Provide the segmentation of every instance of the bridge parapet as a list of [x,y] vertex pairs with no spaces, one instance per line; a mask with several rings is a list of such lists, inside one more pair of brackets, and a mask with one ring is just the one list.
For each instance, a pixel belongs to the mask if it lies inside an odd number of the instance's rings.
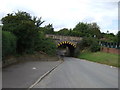
[[81,38],[83,37],[79,37],[67,36],[58,35],[46,34],[46,37],[48,37],[52,38],[57,41],[66,41],[77,42],[83,39]]
[[68,44],[74,46],[72,47],[76,47],[77,43],[81,40],[82,40],[82,37],[79,37],[67,36],[58,35],[46,34],[47,39],[48,38],[52,38],[55,42],[57,45],[58,46],[65,44]]

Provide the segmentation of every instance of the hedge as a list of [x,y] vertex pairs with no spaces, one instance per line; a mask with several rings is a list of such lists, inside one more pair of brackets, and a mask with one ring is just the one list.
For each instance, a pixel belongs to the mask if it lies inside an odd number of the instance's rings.
[[16,43],[17,37],[16,39],[15,35],[10,32],[6,31],[2,31],[2,56],[3,58],[9,55],[12,55],[16,53]]

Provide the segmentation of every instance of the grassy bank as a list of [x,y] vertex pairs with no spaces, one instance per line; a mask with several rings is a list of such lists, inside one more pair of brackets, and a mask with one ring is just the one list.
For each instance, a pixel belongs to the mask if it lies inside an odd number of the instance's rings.
[[83,59],[85,59],[91,61],[100,63],[109,65],[117,67],[119,66],[120,68],[120,65],[118,65],[118,55],[116,54],[107,53],[101,52],[96,52],[94,53],[90,52],[83,52],[85,53],[81,53],[78,58]]

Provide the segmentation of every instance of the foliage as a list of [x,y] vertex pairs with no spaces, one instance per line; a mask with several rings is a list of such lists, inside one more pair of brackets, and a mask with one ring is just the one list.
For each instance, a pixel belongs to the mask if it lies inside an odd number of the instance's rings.
[[2,56],[5,57],[5,56],[15,54],[16,50],[16,42],[17,38],[10,32],[6,31],[2,31]]
[[75,27],[74,29],[73,27],[73,31],[81,32],[82,34],[82,36],[88,36],[88,25],[82,22],[79,22]]
[[75,31],[71,30],[69,34],[71,36],[73,36],[80,37],[84,35],[80,32]]
[[86,37],[84,38],[83,38],[81,42],[78,43],[78,45],[81,51],[85,49],[89,50],[90,51],[95,52],[100,50],[100,47],[98,42],[96,38],[90,38]]
[[91,37],[89,38],[94,37],[100,40],[100,41],[109,42],[120,42],[120,40],[119,37],[120,39],[119,35],[120,37],[119,33],[119,31],[117,35],[112,34],[114,33],[109,33],[109,31],[106,32],[108,33],[101,33],[100,28],[97,24],[98,23],[88,23],[80,22],[72,29],[64,28],[56,32],[54,32],[54,34],[61,35],[70,36],[85,37]]
[[35,50],[38,51],[42,51],[50,55],[55,55],[56,51],[56,45],[53,40],[49,38],[45,38],[44,35],[39,35],[38,42],[37,40]]
[[43,19],[41,17],[37,19],[38,18],[34,16],[33,19],[33,21],[37,27],[40,27],[45,21],[40,20]]
[[11,32],[16,36],[18,40],[17,41],[17,52],[19,53],[28,52],[26,53],[32,52],[34,51],[35,41],[37,37],[38,31],[38,27],[44,22],[40,20],[42,19],[40,18],[38,18],[38,19],[34,17],[33,20],[29,13],[18,11],[17,13],[13,14],[14,13],[10,14],[9,14],[3,18],[2,19],[3,27],[3,31],[7,31]]
[[[81,36],[81,37],[93,37],[96,36],[96,38],[100,38],[101,37],[101,33],[99,29],[99,26],[96,23],[89,23],[88,25],[87,23],[80,22],[75,26],[75,28],[73,28],[73,31],[75,31],[80,34],[79,36]],[[78,36],[78,35],[77,36]]]
[[[16,13],[8,14],[8,15],[2,18],[3,27],[3,31],[9,31],[9,32],[14,34],[17,38],[17,42],[16,47],[17,53],[33,53],[34,51],[38,51],[40,50],[47,53],[47,54],[51,54],[51,55],[55,54],[56,48],[56,47],[52,40],[50,39],[45,38],[44,34],[49,33],[53,33],[53,28],[52,24],[47,25],[41,29],[40,26],[40,25],[45,22],[41,20],[41,17],[39,18],[30,16],[30,14],[25,12],[19,11]],[[3,39],[6,39],[6,37],[3,37]],[[7,38],[8,38],[11,36],[9,35]],[[10,47],[7,48],[10,49]],[[11,49],[10,52],[12,52]],[[10,45],[9,43],[8,45]]]
[[119,44],[120,42],[120,31],[119,30],[116,36],[115,39]]
[[[15,48],[18,53],[31,53],[35,51],[39,51],[40,50],[47,53],[48,54],[55,54],[56,48],[55,44],[51,39],[47,38],[45,38],[45,34],[53,34],[69,36],[74,36],[83,37],[83,39],[78,45],[81,50],[86,49],[91,50],[89,51],[95,52],[99,50],[100,48],[97,41],[98,39],[102,38],[103,41],[107,40],[111,42],[120,42],[119,37],[120,39],[120,32],[115,36],[114,34],[110,33],[103,33],[101,34],[99,26],[98,27],[97,23],[86,23],[80,22],[72,29],[64,28],[56,32],[55,32],[52,24],[45,25],[44,27],[39,27],[45,22],[41,20],[41,16],[40,18],[34,17],[32,19],[32,17],[29,13],[21,11],[19,11],[16,13],[6,14],[8,15],[2,18],[3,28],[2,26],[3,34],[3,38],[4,42],[8,43],[8,45],[12,45],[9,43],[14,43],[13,47],[11,48],[11,46],[4,46],[10,49],[11,55],[12,53],[11,49]],[[76,56],[78,52],[76,49]],[[5,52],[9,49],[5,50],[4,48]],[[16,40],[15,38],[17,38],[17,42]],[[8,41],[6,40],[11,39]],[[10,35],[8,33],[9,31]],[[14,54],[14,49],[13,52]],[[11,38],[8,38],[9,37]],[[13,41],[15,42],[12,42]]]
[[59,35],[63,35],[65,36],[69,35],[69,30],[66,28],[64,28],[60,30],[56,33]]
[[42,51],[45,52],[50,55],[55,55],[56,51],[56,45],[52,39],[48,38],[47,38],[43,41],[42,46]]
[[64,28],[60,30],[57,32],[55,33],[59,35],[71,36],[84,37],[92,37],[101,38],[102,37],[101,34],[99,26],[95,23],[88,23],[90,24],[86,23],[80,22],[72,29],[74,30],[70,29]]
[[97,41],[92,41],[91,45],[90,46],[90,50],[91,52],[95,52],[100,51],[100,47]]
[[39,27],[39,30],[43,32],[45,34],[54,34],[54,29],[52,24],[48,24],[48,25],[43,26],[45,27]]
[[0,30],[2,30],[2,26],[0,24]]
[[102,36],[101,41],[110,42],[117,42],[116,36],[112,33],[102,33]]
[[102,37],[99,26],[98,27],[97,23],[90,23],[89,25],[88,23],[89,31],[88,30],[90,36],[91,35],[93,37],[99,38],[98,39]]

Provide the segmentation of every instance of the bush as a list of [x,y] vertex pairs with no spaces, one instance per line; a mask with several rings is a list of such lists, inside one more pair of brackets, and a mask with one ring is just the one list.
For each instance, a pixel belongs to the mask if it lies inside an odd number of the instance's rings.
[[3,26],[2,30],[4,31],[8,31],[13,33],[17,38],[17,49],[16,49],[18,54],[28,53],[32,53],[34,52],[35,42],[39,29],[37,28],[45,21],[41,21],[41,18],[33,17],[32,19],[32,17],[29,13],[21,11],[19,11],[16,13],[7,14],[7,16],[3,17],[1,21],[2,21],[3,25]]
[[92,38],[88,37],[90,38],[87,37],[83,38],[83,39],[80,43],[79,41],[78,47],[79,45],[80,50],[82,50],[86,49],[92,52],[95,52],[100,50],[100,47],[97,39],[90,37]]
[[50,55],[55,55],[56,53],[56,45],[53,40],[49,38],[44,38],[46,37],[42,34],[39,34],[39,38],[36,39],[35,48],[36,51],[42,51]]
[[4,57],[8,55],[12,55],[15,54],[16,50],[16,39],[15,35],[7,31],[2,31],[2,56]]
[[49,38],[45,38],[43,42],[42,43],[41,48],[42,46],[41,51],[42,51],[50,55],[55,55],[56,53],[56,45],[53,40]]
[[100,47],[97,41],[93,41],[91,44],[90,49],[91,52],[95,52],[100,51]]

